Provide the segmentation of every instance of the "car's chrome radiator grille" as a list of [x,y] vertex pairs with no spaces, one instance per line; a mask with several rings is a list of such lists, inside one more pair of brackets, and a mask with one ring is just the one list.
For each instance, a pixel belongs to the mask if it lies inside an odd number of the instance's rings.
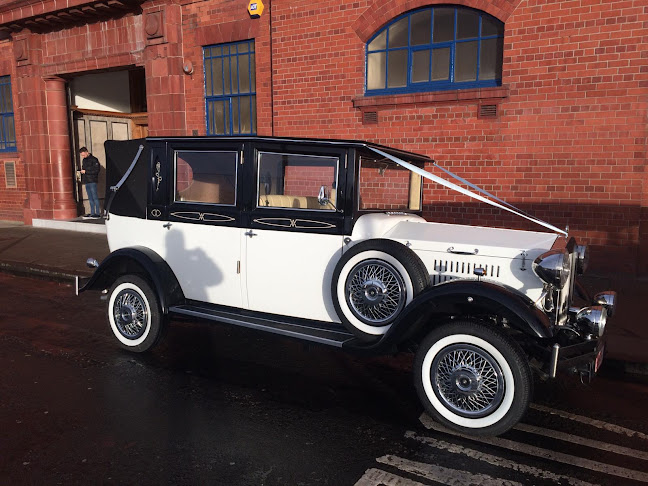
[[500,277],[500,266],[492,265],[487,265],[479,263],[450,260],[434,260],[433,273],[430,274],[431,284],[434,285],[458,278],[472,277],[476,278],[473,271],[480,268],[484,270],[484,277],[493,279]]

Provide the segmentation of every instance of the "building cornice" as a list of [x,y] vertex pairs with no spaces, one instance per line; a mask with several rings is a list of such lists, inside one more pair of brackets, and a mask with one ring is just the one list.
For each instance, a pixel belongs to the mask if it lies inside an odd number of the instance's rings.
[[42,32],[54,30],[71,25],[83,24],[140,10],[140,6],[145,0],[11,0],[0,5],[0,38],[26,29],[36,32]]

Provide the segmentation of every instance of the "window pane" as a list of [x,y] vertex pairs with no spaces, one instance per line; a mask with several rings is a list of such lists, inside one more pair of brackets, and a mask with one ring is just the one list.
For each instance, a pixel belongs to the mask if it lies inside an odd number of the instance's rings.
[[176,201],[185,201],[209,203],[214,204],[235,205],[237,156],[237,152],[190,152],[176,152]]
[[249,49],[249,44],[247,43],[243,43],[238,45],[238,53],[247,53]]
[[389,48],[405,47],[407,46],[408,32],[408,19],[409,18],[405,17],[389,27]]
[[207,96],[213,96],[212,77],[212,59],[205,59],[205,87]]
[[234,96],[231,100],[232,110],[232,134],[240,134],[239,119],[239,98]]
[[243,134],[251,134],[251,125],[250,121],[251,117],[250,108],[250,97],[240,97],[240,132]]
[[408,54],[407,50],[399,50],[397,51],[390,51],[388,55],[388,88],[403,87],[407,85],[407,64]]
[[231,92],[234,94],[238,94],[238,60],[237,56],[233,56],[229,59],[231,59],[231,75],[232,83]]
[[412,82],[424,82],[429,81],[430,59],[430,50],[425,50],[412,52]]
[[412,173],[408,170],[382,158],[377,159],[373,156],[361,155],[358,181],[359,205],[359,210],[380,209],[389,211],[408,210],[412,205],[417,206],[420,200],[420,183],[417,197],[413,197],[411,183],[417,181],[411,177]]
[[448,80],[450,76],[450,48],[441,48],[439,49],[434,49],[432,55],[432,81]]
[[501,78],[502,64],[502,60],[503,38],[493,38],[495,39],[481,40],[480,61],[480,65],[479,80],[489,80]]
[[372,53],[368,55],[367,64],[367,89],[371,90],[374,89],[385,89],[386,71],[386,52],[379,52],[377,53]]
[[386,47],[386,30],[384,30],[372,41],[370,42],[368,47],[369,51],[379,50],[387,48]]
[[455,82],[470,81],[476,81],[477,63],[477,55],[478,41],[472,41],[470,42],[459,43],[456,45],[455,64]]
[[214,126],[214,103],[212,102],[208,102],[207,105],[207,134],[215,134],[216,132]]
[[256,133],[256,99],[253,95],[253,97],[251,97],[251,133]]
[[15,133],[14,116],[7,116],[5,119],[5,125],[6,141],[11,145],[15,145],[16,138]]
[[218,56],[222,55],[222,49],[220,46],[216,46],[211,48],[211,56]]
[[444,42],[454,40],[454,9],[450,8],[435,8],[434,11],[433,38],[433,42]]
[[250,71],[251,77],[251,91],[254,92],[256,91],[256,81],[255,60],[255,54],[251,54],[250,66],[251,72]]
[[223,101],[224,122],[223,133],[224,134],[230,135],[231,133],[230,115],[230,111],[231,103],[230,105],[231,98],[227,98],[227,100]]
[[431,41],[431,10],[426,10],[424,11],[418,12],[411,15],[411,32],[410,41],[411,45],[429,44]]
[[[230,64],[230,58],[226,56],[223,60],[223,66],[224,70],[223,74],[224,78],[224,85],[223,90],[224,94],[232,94],[231,87]],[[229,47],[226,48],[229,49]]]
[[217,58],[212,61],[212,68],[213,90],[212,95],[223,95],[223,81],[222,62],[222,58]]
[[222,101],[217,101],[213,103],[214,119],[214,134],[220,135],[225,134],[225,125],[224,121],[225,117],[224,102]]
[[504,24],[489,15],[483,14],[482,17],[482,36],[498,35],[501,36],[503,35],[503,30]]
[[250,80],[249,59],[249,55],[240,55],[239,58],[239,93],[250,93]]
[[[334,189],[337,177],[338,157],[323,157],[288,154],[261,153],[259,158],[258,205],[262,207],[277,207],[316,210],[335,210],[334,202],[337,198]],[[325,188],[329,201],[322,204],[318,201],[321,186]]]
[[458,9],[457,14],[457,39],[475,38],[479,36],[479,13],[475,11],[466,9]]

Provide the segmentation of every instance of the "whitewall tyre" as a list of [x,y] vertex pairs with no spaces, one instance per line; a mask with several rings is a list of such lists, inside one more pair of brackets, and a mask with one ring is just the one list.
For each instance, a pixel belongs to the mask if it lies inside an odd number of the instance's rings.
[[406,306],[425,288],[429,285],[429,275],[419,257],[407,247],[397,242],[389,240],[369,240],[360,243],[348,250],[337,264],[332,281],[332,293],[334,306],[341,321],[355,336],[365,340],[384,334]]
[[461,321],[439,327],[430,332],[421,344],[416,356],[414,372],[415,386],[420,399],[427,411],[438,421],[455,430],[473,435],[500,435],[516,425],[527,410],[532,393],[532,375],[527,359],[517,343],[502,332],[486,325],[467,321]]
[[157,344],[162,334],[164,322],[161,315],[159,300],[149,284],[143,279],[135,275],[126,275],[117,279],[109,291],[108,306],[108,319],[112,331],[122,347],[132,352],[143,352],[147,351]]

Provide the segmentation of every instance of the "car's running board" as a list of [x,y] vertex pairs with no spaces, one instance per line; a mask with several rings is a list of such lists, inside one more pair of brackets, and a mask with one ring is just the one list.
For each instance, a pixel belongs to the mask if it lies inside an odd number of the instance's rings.
[[190,316],[253,329],[265,331],[272,333],[336,347],[341,347],[345,342],[355,339],[353,335],[338,325],[332,324],[336,329],[325,329],[325,323],[321,324],[316,322],[292,320],[281,320],[267,316],[253,316],[230,312],[219,309],[214,309],[197,305],[181,305],[172,307],[168,310],[172,313]]

